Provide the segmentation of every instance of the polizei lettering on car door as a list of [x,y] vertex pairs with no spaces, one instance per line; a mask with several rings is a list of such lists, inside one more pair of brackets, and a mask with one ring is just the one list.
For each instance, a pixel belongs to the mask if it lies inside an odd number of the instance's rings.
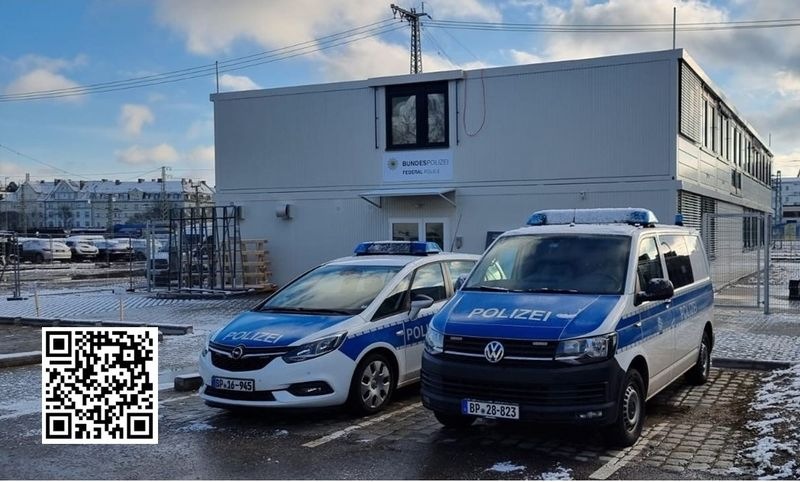
[[529,309],[483,308],[475,308],[469,313],[468,318],[478,317],[483,318],[514,319],[536,321],[547,321],[553,313],[549,311]]

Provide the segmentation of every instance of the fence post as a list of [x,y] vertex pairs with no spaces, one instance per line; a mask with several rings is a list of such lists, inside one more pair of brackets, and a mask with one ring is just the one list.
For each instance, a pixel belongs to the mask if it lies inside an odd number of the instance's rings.
[[770,286],[769,282],[770,274],[770,246],[772,235],[772,214],[767,214],[766,219],[766,225],[764,229],[765,235],[766,237],[764,245],[765,257],[764,296],[765,300],[764,305],[764,313],[768,315],[770,312]]

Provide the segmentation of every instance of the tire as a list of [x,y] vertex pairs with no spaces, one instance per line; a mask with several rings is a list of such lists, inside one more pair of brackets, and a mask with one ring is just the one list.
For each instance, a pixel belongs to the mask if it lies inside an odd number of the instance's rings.
[[631,369],[626,374],[619,395],[617,406],[617,414],[616,421],[606,428],[605,436],[608,443],[620,447],[627,447],[633,445],[638,439],[641,433],[645,416],[645,396],[643,379],[637,369]]
[[464,415],[434,411],[434,415],[438,422],[447,428],[462,429],[470,427],[475,422],[475,417],[464,416]]
[[705,384],[709,379],[711,363],[711,352],[712,348],[711,341],[708,331],[704,331],[701,342],[697,363],[686,373],[686,379],[690,384],[697,385]]
[[33,256],[33,262],[36,264],[40,264],[44,263],[44,257],[42,253],[35,253]]
[[390,401],[396,385],[396,375],[389,361],[384,355],[377,353],[371,353],[364,357],[355,370],[351,383],[348,403],[354,412],[364,415],[377,413],[386,407]]

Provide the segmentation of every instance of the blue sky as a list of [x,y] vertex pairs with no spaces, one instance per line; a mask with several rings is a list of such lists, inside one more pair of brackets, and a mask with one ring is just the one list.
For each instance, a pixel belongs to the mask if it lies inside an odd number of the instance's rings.
[[[0,95],[57,89],[145,76],[213,63],[298,43],[391,18],[388,0],[270,0],[266,1],[166,0],[48,1],[4,0],[0,28]],[[95,178],[128,179],[157,177],[162,164],[171,167],[171,177],[213,180],[213,110],[208,95],[215,90],[214,75],[185,81],[106,93],[21,102],[0,102],[0,144],[19,153],[0,147],[0,182],[21,179],[27,171],[34,178]],[[765,139],[771,134],[778,167],[795,176],[800,163],[800,33],[800,27],[777,29],[690,33],[678,33],[678,46],[687,48],[738,109]],[[642,0],[428,0],[424,8],[437,20],[566,24],[597,23],[670,23],[674,4],[678,9],[678,22],[800,18],[800,2],[776,0],[687,1]],[[454,30],[423,27],[424,71],[506,65],[670,48],[671,33],[615,34],[548,34]],[[222,74],[220,90],[237,90],[324,82],[408,73],[408,28],[395,31],[297,57]],[[398,5],[420,8],[419,2]]]

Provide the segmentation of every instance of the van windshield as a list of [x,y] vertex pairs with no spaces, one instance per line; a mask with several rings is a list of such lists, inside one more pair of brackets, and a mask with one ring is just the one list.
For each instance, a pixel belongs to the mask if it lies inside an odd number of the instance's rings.
[[622,294],[624,290],[631,241],[629,236],[576,234],[544,234],[511,236],[499,239],[483,257],[464,286],[464,290],[573,293],[588,294]]
[[262,311],[274,311],[354,315],[364,310],[392,278],[401,270],[403,266],[365,266],[343,265],[325,265],[311,271],[284,288],[258,309]]

